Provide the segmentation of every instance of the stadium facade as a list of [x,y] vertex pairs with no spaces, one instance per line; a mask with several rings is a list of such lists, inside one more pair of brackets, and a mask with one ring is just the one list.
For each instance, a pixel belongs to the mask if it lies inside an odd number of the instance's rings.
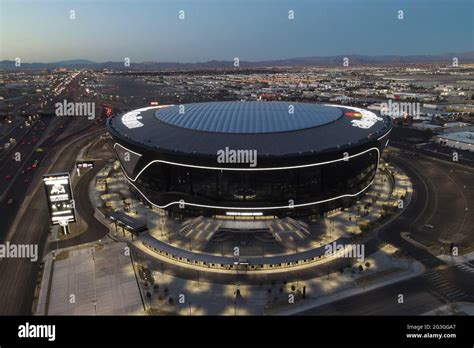
[[109,118],[107,125],[114,142],[114,148],[128,182],[149,204],[178,214],[211,216],[220,215],[247,216],[303,216],[322,213],[349,204],[365,192],[373,182],[383,149],[388,143],[388,136],[391,129],[390,120],[365,109],[334,105],[283,102],[233,101],[147,107]]

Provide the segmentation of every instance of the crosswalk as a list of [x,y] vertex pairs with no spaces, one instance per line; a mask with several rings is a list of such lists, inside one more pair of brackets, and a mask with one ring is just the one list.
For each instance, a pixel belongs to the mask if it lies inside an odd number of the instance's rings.
[[422,277],[428,284],[429,289],[444,298],[450,301],[457,301],[468,298],[468,295],[450,282],[436,271],[435,270],[425,273]]
[[474,274],[474,265],[472,265],[472,260],[470,263],[466,262],[467,263],[461,263],[454,266],[454,267],[463,271],[468,272]]

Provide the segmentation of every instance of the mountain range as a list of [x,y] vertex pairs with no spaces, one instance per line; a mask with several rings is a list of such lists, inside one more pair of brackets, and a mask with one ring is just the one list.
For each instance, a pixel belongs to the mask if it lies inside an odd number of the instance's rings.
[[[250,61],[240,61],[240,67],[254,68],[275,67],[299,67],[306,66],[310,67],[327,66],[342,66],[343,58],[349,58],[349,66],[387,65],[399,65],[420,64],[437,63],[451,65],[454,57],[458,58],[459,64],[470,63],[474,63],[474,51],[469,52],[455,53],[449,53],[437,55],[410,55],[406,56],[396,55],[383,55],[379,56],[357,55],[320,56],[302,57],[274,60]],[[0,61],[0,69],[4,70],[23,69],[39,69],[72,68],[109,69],[126,71],[131,70],[148,70],[152,71],[167,70],[183,70],[217,68],[230,68],[234,66],[234,61],[214,60],[203,62],[190,63],[168,62],[161,62],[149,61],[137,63],[131,62],[130,67],[125,67],[123,62],[113,62],[111,61],[100,63],[85,59],[74,59],[48,63],[22,63],[21,68],[15,67],[15,62],[11,60],[4,60]]]

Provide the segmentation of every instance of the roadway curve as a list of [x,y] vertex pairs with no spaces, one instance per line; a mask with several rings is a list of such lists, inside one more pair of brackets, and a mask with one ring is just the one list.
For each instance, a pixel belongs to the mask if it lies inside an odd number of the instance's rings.
[[[32,262],[28,259],[8,258],[0,259],[0,306],[0,315],[22,315],[31,314],[35,288],[39,281],[38,276],[40,268],[40,264],[47,239],[50,224],[48,211],[41,176],[36,175],[31,185],[31,189],[24,201],[6,239],[13,244],[38,244],[39,262]],[[85,129],[85,133],[76,134],[65,141],[52,147],[49,153],[55,154],[46,158],[37,171],[42,173],[51,172],[61,172],[68,171],[73,165],[77,154],[81,147],[85,146],[90,137],[95,136],[104,131],[89,132]],[[60,154],[56,159],[56,154]]]
[[74,197],[77,210],[76,211],[79,216],[84,220],[87,225],[87,229],[83,232],[75,237],[57,242],[50,243],[48,247],[48,251],[69,247],[80,244],[91,242],[103,238],[110,231],[94,217],[95,210],[90,201],[89,196],[89,185],[96,175],[102,168],[106,162],[102,160],[103,161],[96,161],[94,168],[89,170],[79,177],[79,180],[77,184],[74,188]]

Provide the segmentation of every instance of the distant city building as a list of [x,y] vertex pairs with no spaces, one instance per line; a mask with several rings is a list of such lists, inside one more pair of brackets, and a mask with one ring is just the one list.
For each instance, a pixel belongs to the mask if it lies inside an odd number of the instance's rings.
[[440,135],[436,137],[438,143],[444,146],[462,150],[466,150],[474,153],[474,132],[455,132],[457,133],[452,133]]
[[443,127],[448,128],[460,128],[464,127],[471,126],[471,124],[464,122],[448,122],[443,125]]
[[443,128],[440,126],[422,122],[420,123],[415,123],[411,126],[415,129],[422,130],[429,130],[434,132],[439,131],[441,131]]

